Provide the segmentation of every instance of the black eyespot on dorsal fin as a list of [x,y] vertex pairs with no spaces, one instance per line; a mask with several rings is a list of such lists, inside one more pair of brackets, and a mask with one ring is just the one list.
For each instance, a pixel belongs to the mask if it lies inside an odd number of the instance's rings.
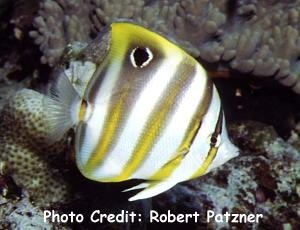
[[223,120],[223,111],[221,106],[220,109],[220,110],[218,118],[215,129],[210,138],[210,146],[213,147],[218,147],[220,145],[221,139],[222,126]]
[[216,146],[216,145],[218,141],[218,136],[214,134],[213,134],[210,139],[210,145],[212,146]]

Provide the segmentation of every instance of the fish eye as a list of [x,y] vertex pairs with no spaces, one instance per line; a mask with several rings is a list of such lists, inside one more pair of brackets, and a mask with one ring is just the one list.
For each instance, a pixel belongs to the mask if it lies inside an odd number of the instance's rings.
[[219,146],[221,143],[221,139],[220,135],[216,135],[214,134],[210,136],[210,145],[213,147],[219,147]]
[[130,59],[132,64],[135,68],[142,68],[148,65],[153,58],[153,55],[151,51],[148,47],[137,47],[133,49],[130,55]]

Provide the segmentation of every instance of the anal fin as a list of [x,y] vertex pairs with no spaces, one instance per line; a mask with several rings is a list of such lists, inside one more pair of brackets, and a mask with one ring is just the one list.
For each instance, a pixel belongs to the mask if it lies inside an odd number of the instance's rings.
[[141,183],[135,186],[128,189],[123,190],[122,192],[126,192],[135,190],[147,188],[150,184],[151,183],[143,182],[145,183]]
[[130,191],[138,189],[144,188],[142,191],[133,196],[134,197],[129,198],[129,201],[134,201],[136,200],[149,198],[157,195],[169,189],[177,184],[177,182],[173,181],[153,181],[149,182],[145,182],[133,187],[123,191]]

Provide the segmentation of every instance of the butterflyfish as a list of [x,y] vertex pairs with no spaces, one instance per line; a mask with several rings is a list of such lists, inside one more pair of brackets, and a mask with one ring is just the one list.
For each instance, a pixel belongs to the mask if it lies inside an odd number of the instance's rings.
[[230,142],[226,128],[225,120],[218,92],[202,66],[192,57],[174,43],[159,34],[138,25],[128,22],[114,22],[108,27],[107,34],[109,47],[103,54],[102,60],[86,86],[83,95],[80,97],[66,76],[60,76],[52,90],[52,94],[45,104],[48,110],[46,118],[49,122],[50,139],[61,137],[70,128],[75,128],[75,152],[76,164],[81,173],[88,179],[101,182],[118,182],[133,179],[143,179],[144,182],[128,190],[143,189],[128,200],[130,201],[152,197],[169,189],[178,183],[201,176],[238,155],[238,149]]

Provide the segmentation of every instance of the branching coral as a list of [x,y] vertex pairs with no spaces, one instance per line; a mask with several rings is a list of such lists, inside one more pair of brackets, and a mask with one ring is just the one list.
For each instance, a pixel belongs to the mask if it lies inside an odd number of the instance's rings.
[[192,1],[179,1],[179,3],[176,7],[176,15],[172,18],[173,22],[174,30],[176,32],[176,36],[179,40],[188,41],[192,49],[194,54],[199,55],[203,58],[210,61],[216,61],[220,60],[221,55],[224,51],[224,49],[216,38],[222,34],[222,28],[226,21],[226,16],[223,9],[225,5],[225,1]]
[[133,19],[139,17],[143,9],[144,3],[144,1],[136,0],[128,0],[122,1],[114,0],[110,1],[106,0],[91,0],[91,9],[94,9],[91,14],[91,18],[93,23],[95,27],[94,30],[99,31],[106,25],[110,22],[112,18],[124,18]]
[[36,43],[40,45],[41,50],[43,51],[44,55],[41,59],[41,63],[48,63],[52,65],[57,62],[67,44],[74,41],[88,41],[90,33],[90,23],[88,16],[89,16],[89,8],[86,0],[79,0],[65,1],[61,0],[57,1],[46,0],[40,4],[41,8],[39,12],[39,16],[35,19],[35,25],[38,30],[30,33],[30,35],[34,38]]
[[[298,58],[300,53],[299,23],[300,1],[290,1],[290,3],[279,3],[273,4],[272,1],[259,1],[245,6],[240,6],[236,16],[248,20],[239,22],[235,26],[230,28],[230,33],[224,36],[225,51],[222,59],[230,61],[231,68],[237,69],[243,72],[251,72],[255,75],[260,76],[269,76],[273,75],[284,85],[291,86],[295,92],[300,92],[300,81],[299,62]],[[231,50],[233,55],[227,54],[227,50]]]
[[69,1],[59,0],[43,0],[40,5],[39,15],[35,19],[35,26],[37,30],[30,33],[43,52],[42,62],[54,66],[58,61],[67,44],[74,41],[88,42],[94,34],[100,31],[110,22],[117,19],[126,19],[144,25],[165,35],[174,40],[193,55],[198,56],[207,61],[212,62],[224,61],[227,67],[258,76],[273,76],[284,85],[290,86],[296,92],[300,93],[300,72],[298,56],[300,55],[299,24],[300,0],[282,2],[246,0],[232,1],[224,0],[220,1],[212,0],[179,0],[175,1],[167,0],[160,1],[154,0],[128,0],[124,1],[92,0]]

